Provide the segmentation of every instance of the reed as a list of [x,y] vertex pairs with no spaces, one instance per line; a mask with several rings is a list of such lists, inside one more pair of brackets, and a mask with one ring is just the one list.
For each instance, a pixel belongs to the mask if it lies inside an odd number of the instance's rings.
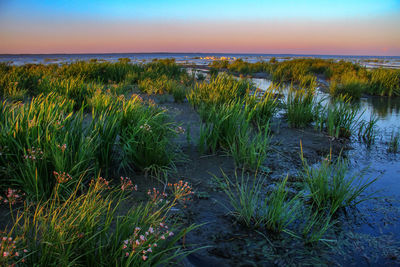
[[222,105],[232,101],[236,101],[245,97],[253,86],[246,80],[241,79],[237,80],[232,77],[225,74],[221,74],[216,77],[209,82],[197,83],[196,84],[193,90],[188,93],[187,97],[191,105],[196,108],[200,107],[200,105],[204,105],[208,107],[212,105]]
[[212,106],[210,107],[202,106],[199,110],[200,115],[205,123],[201,128],[199,142],[199,149],[203,152],[209,151],[215,153],[218,149],[229,150],[230,145],[235,143],[237,140],[238,131],[245,133],[250,130],[250,125],[247,119],[247,116],[243,109],[243,102],[234,102],[222,104],[221,106]]
[[96,148],[93,138],[87,136],[83,126],[83,112],[72,113],[73,102],[50,93],[47,97],[41,95],[25,104],[11,104],[4,102],[1,107],[3,116],[0,120],[0,127],[1,131],[0,146],[7,147],[7,153],[1,156],[0,160],[4,166],[2,180],[7,185],[13,185],[22,189],[31,198],[39,199],[48,197],[57,179],[56,173],[62,173],[67,172],[70,181],[62,186],[66,194],[77,181],[79,176],[90,174],[93,170],[95,160],[93,152]]

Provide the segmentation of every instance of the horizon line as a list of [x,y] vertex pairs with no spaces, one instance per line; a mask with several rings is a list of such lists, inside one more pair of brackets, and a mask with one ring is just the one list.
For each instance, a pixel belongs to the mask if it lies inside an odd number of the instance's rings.
[[106,55],[129,54],[186,54],[219,54],[224,55],[228,54],[237,55],[272,55],[295,56],[347,56],[368,57],[400,57],[400,55],[372,55],[350,54],[319,54],[287,53],[264,53],[242,52],[237,53],[233,52],[113,52],[87,53],[83,52],[71,53],[61,53],[57,52],[55,53],[0,53],[0,56],[12,56],[35,55]]

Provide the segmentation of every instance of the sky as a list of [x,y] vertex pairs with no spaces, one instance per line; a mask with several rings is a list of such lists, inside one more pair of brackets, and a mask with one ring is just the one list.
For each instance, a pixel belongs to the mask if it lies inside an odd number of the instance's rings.
[[115,1],[69,0],[62,1],[32,0],[0,0],[0,54],[41,53],[104,53],[179,52],[228,53],[304,54],[400,56],[400,0],[337,0],[333,1],[323,0],[250,0],[246,1],[228,0],[207,0],[197,1],[181,0]]

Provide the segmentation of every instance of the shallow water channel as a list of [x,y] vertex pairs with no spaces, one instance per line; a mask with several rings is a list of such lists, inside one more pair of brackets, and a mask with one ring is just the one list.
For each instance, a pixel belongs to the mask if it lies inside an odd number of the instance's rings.
[[[359,247],[371,246],[371,252],[375,246],[378,254],[383,252],[388,255],[367,255],[366,252],[360,253],[360,260],[354,260],[358,263],[383,263],[381,257],[399,257],[400,237],[400,152],[394,153],[388,152],[388,143],[394,130],[400,132],[400,98],[376,97],[363,97],[353,105],[358,105],[361,116],[361,119],[368,120],[372,115],[377,116],[378,120],[376,124],[376,135],[375,142],[369,146],[359,140],[358,137],[353,137],[348,144],[349,149],[344,152],[350,160],[350,167],[353,173],[364,171],[365,178],[379,178],[370,188],[370,192],[377,191],[374,196],[378,196],[378,198],[369,200],[359,205],[358,209],[350,229],[353,231],[355,240],[360,239]],[[263,90],[267,89],[271,84],[271,80],[261,79],[251,79],[257,87]],[[317,99],[323,99],[326,104],[329,100],[329,94],[317,89]],[[287,96],[287,90],[283,89],[283,94]]]

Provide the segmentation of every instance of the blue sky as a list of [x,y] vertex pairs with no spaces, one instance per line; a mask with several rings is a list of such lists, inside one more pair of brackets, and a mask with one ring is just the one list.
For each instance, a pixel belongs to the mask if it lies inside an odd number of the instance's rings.
[[354,53],[377,55],[400,55],[400,0],[364,1],[347,0],[327,1],[302,0],[260,1],[215,0],[191,1],[176,0],[172,1],[136,1],[72,0],[68,1],[28,0],[0,0],[0,53],[79,52],[152,52],[156,51],[177,52],[204,52],[309,53],[349,54]]
[[287,18],[300,17],[313,19],[359,17],[365,17],[393,13],[400,10],[400,0],[388,0],[376,1],[370,0],[339,0],[335,1],[295,0],[266,1],[256,0],[243,1],[231,0],[214,0],[192,1],[184,0],[164,1],[160,0],[144,1],[123,1],[119,0],[111,1],[100,0],[96,1],[90,0],[51,1],[29,0],[1,0],[0,9],[0,14],[9,17],[16,16],[20,17],[31,16],[49,17],[64,16],[71,16],[77,18],[94,17],[106,19],[130,19],[134,20],[175,18],[184,19],[250,19],[275,18]]

